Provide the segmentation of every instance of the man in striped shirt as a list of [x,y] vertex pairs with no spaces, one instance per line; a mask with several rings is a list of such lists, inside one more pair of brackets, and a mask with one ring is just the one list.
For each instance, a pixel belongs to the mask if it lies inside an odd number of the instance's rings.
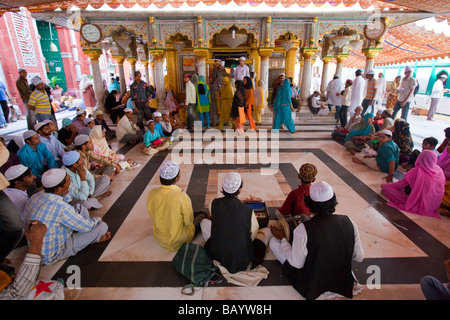
[[41,253],[44,257],[43,264],[53,264],[60,260],[73,256],[81,250],[94,243],[107,241],[110,237],[110,232],[108,232],[108,225],[98,217],[90,218],[88,210],[84,207],[80,205],[74,207],[65,202],[64,196],[68,194],[69,187],[71,179],[64,169],[52,169],[45,172],[42,177],[42,184],[44,188],[44,192],[40,192],[32,196],[25,209],[24,215],[28,221],[35,220],[39,220],[47,226],[47,232],[44,238]]
[[[44,237],[48,228],[39,221],[33,220],[26,226],[25,235],[29,242],[28,251],[19,270],[13,281],[5,274],[0,272],[0,300],[23,300],[30,292],[33,288],[39,275],[41,267],[41,257],[40,255]],[[8,284],[2,289],[2,285]]]
[[36,112],[36,118],[39,123],[45,120],[53,120],[53,117],[51,113],[51,105],[49,97],[45,89],[45,85],[39,77],[35,77],[31,80],[35,87],[35,90],[31,94],[28,103],[28,107],[32,110]]
[[377,94],[377,81],[374,77],[374,72],[373,70],[369,70],[366,74],[367,83],[366,88],[366,95],[362,103],[363,110],[362,114],[363,116],[366,112],[369,106],[371,107],[371,111],[370,112],[374,114],[374,108],[375,98]]

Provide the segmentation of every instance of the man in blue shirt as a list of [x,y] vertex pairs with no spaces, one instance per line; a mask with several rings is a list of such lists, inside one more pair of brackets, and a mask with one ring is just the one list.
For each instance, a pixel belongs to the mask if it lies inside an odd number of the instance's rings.
[[41,178],[43,173],[47,170],[53,168],[58,168],[55,158],[41,141],[39,134],[32,130],[27,130],[23,135],[25,145],[19,150],[17,154],[20,160],[20,163],[27,167],[31,169],[32,173],[38,178]]

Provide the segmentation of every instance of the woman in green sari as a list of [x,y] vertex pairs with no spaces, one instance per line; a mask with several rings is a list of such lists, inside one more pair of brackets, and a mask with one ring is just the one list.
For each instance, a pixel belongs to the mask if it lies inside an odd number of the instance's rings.
[[354,126],[352,130],[348,134],[345,139],[345,143],[344,145],[350,152],[354,154],[362,151],[365,147],[366,142],[372,148],[374,143],[370,142],[369,135],[375,133],[375,129],[372,123],[374,116],[372,113],[366,113],[360,123]]
[[209,116],[211,102],[210,91],[209,86],[205,84],[204,76],[199,76],[196,85],[197,103],[196,107],[195,112],[199,113],[199,118],[202,124],[202,127],[205,127],[203,115],[205,115],[206,127],[209,128],[210,126],[210,114]]

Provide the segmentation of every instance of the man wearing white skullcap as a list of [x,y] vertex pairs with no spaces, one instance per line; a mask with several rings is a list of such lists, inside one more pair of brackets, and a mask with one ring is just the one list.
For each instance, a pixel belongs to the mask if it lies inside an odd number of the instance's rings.
[[287,240],[283,231],[276,227],[271,227],[273,237],[270,242],[270,246],[274,254],[282,265],[284,274],[293,287],[307,300],[314,300],[326,292],[336,293],[349,298],[353,297],[354,281],[352,270],[352,260],[360,262],[364,259],[364,252],[360,240],[358,228],[354,222],[347,216],[334,214],[337,203],[333,189],[327,182],[321,181],[312,184],[310,188],[310,197],[306,197],[305,201],[310,210],[314,214],[313,218],[298,225],[293,232],[292,244]]
[[102,198],[110,195],[112,193],[108,190],[110,185],[110,179],[106,176],[95,179],[91,172],[85,168],[83,159],[80,157],[80,153],[76,151],[68,151],[63,157],[63,161],[66,171],[71,179],[69,190],[73,198],[72,204],[81,204],[88,209],[94,208],[98,209],[104,206],[98,201]]
[[20,163],[31,169],[34,175],[38,178],[42,177],[43,172],[49,169],[58,167],[54,156],[50,152],[44,143],[41,143],[41,139],[38,133],[32,130],[28,130],[24,132],[23,136],[25,143],[23,147],[17,152],[17,154],[20,160]]
[[[121,169],[120,165],[114,163],[110,160],[104,157],[97,155],[93,150],[93,143],[91,138],[87,135],[79,135],[75,138],[74,143],[77,151],[80,155],[85,169],[91,172],[95,179],[97,179],[103,176],[108,176],[112,181],[114,175],[120,173]],[[92,162],[100,164],[101,166],[95,169],[91,169],[91,164]]]
[[45,90],[46,86],[39,77],[35,77],[32,79],[32,83],[36,89],[31,93],[28,103],[28,107],[36,113],[36,118],[39,123],[45,120],[52,120],[54,119],[51,113],[52,109],[49,96]]
[[117,124],[117,130],[116,132],[118,141],[122,143],[129,143],[134,145],[140,142],[142,138],[142,132],[138,130],[133,118],[133,110],[130,108],[125,108],[124,110],[125,114],[119,121]]
[[25,221],[24,211],[25,207],[29,200],[29,196],[27,192],[28,189],[36,187],[36,177],[32,173],[30,169],[25,166],[18,164],[11,167],[7,169],[5,173],[5,177],[9,182],[10,184],[8,188],[4,189],[5,193],[8,197],[14,204],[25,226],[26,219]]
[[94,119],[90,117],[83,119],[84,128],[79,131],[78,134],[85,135],[89,135],[91,131],[91,130],[96,124]]
[[196,229],[200,222],[201,216],[194,218],[194,214],[191,199],[181,188],[176,185],[180,178],[180,167],[174,162],[170,160],[161,164],[160,171],[160,178],[161,186],[150,191],[147,198],[147,208],[153,222],[153,236],[156,242],[162,247],[170,251],[175,251],[179,249],[183,243],[191,242],[197,230]]
[[80,205],[73,206],[65,202],[64,197],[69,193],[70,179],[65,169],[52,169],[45,172],[42,178],[42,183],[45,190],[36,194],[31,198],[25,209],[25,216],[30,220],[38,220],[47,226],[47,231],[44,237],[41,253],[44,264],[53,264],[60,260],[73,256],[81,250],[94,243],[106,241],[111,237],[110,232],[108,232],[108,225],[98,217],[90,218],[89,212],[84,206]]
[[105,138],[108,140],[109,140],[116,137],[116,131],[111,129],[108,125],[106,121],[104,119],[104,112],[98,109],[94,112],[95,119],[95,123],[96,125],[100,125],[106,130],[106,134]]
[[404,76],[401,81],[400,86],[398,90],[398,100],[394,106],[394,110],[392,116],[393,119],[395,120],[397,114],[400,109],[402,110],[401,114],[401,118],[403,118],[406,122],[409,112],[410,103],[413,101],[414,95],[414,90],[418,84],[416,79],[412,77],[413,70],[410,66],[406,66],[404,72]]
[[253,269],[260,264],[264,259],[266,251],[266,247],[271,236],[269,228],[263,228],[259,230],[259,225],[255,213],[250,205],[242,203],[238,198],[240,191],[243,186],[242,179],[239,173],[235,172],[230,172],[225,175],[222,182],[222,191],[224,197],[213,199],[209,206],[210,212],[210,216],[201,222],[202,233],[206,241],[205,248],[212,258],[220,262],[223,267],[227,269],[230,273],[236,273],[247,269],[250,264]]
[[85,127],[84,120],[86,119],[87,115],[86,110],[81,108],[79,109],[78,109],[76,113],[76,117],[73,119],[72,124],[76,129],[76,132],[79,133],[83,132],[83,131]]
[[41,141],[46,146],[49,151],[54,157],[59,167],[62,166],[62,157],[65,153],[65,147],[52,133],[56,130],[56,126],[54,126],[53,121],[47,120],[36,124],[35,127],[36,132],[40,135]]
[[444,83],[446,83],[448,77],[446,73],[442,73],[434,83],[430,97],[431,99],[431,103],[428,112],[427,116],[427,120],[431,121],[433,118],[440,100],[444,97],[444,93],[449,92],[449,89],[444,88]]
[[398,166],[399,162],[400,154],[400,150],[397,144],[393,141],[392,136],[392,131],[385,129],[377,132],[376,135],[379,141],[378,148],[375,154],[368,154],[361,152],[356,154],[352,157],[353,162],[363,164],[374,170],[384,172],[389,175],[384,178],[388,182],[393,182],[393,177],[394,173]]
[[239,60],[239,64],[235,69],[235,78],[236,82],[238,80],[243,81],[244,77],[248,76],[249,77],[250,77],[250,73],[249,68],[245,63],[246,59],[245,57],[240,57]]

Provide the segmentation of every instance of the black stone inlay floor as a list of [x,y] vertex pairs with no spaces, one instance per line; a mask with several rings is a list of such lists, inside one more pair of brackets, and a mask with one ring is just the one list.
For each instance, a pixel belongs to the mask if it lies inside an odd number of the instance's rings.
[[[365,284],[370,275],[366,272],[371,265],[379,265],[381,272],[381,284],[417,284],[422,276],[429,274],[436,276],[441,282],[446,282],[446,275],[443,269],[443,261],[450,256],[450,250],[442,243],[398,210],[388,206],[383,198],[322,150],[313,148],[301,149],[289,149],[283,148],[279,152],[311,152],[325,164],[349,186],[356,191],[374,207],[377,211],[388,219],[401,232],[429,256],[428,257],[412,258],[366,258],[362,263],[354,263],[354,272],[360,283]],[[188,284],[187,280],[175,271],[170,261],[152,262],[102,262],[98,260],[110,242],[106,242],[90,246],[67,260],[52,278],[66,280],[69,275],[66,272],[68,266],[73,265],[79,266],[82,274],[81,287],[181,287]],[[167,150],[154,155],[106,213],[102,219],[108,224],[113,237],[124,221],[167,155]],[[205,210],[204,206],[209,170],[220,169],[257,169],[269,166],[243,164],[225,165],[195,165],[191,177],[187,190],[194,207],[194,211]],[[262,280],[258,286],[270,286],[289,285],[283,276],[280,263],[275,260],[266,260],[263,264],[270,272],[268,279]],[[279,168],[286,180],[293,189],[298,186],[297,171],[291,163],[280,163]],[[271,219],[275,219],[274,214],[275,208],[269,208]],[[228,286],[227,282],[216,283],[211,286]],[[292,140],[302,140],[302,138],[291,137]],[[126,151],[128,147],[124,147],[122,151]]]

